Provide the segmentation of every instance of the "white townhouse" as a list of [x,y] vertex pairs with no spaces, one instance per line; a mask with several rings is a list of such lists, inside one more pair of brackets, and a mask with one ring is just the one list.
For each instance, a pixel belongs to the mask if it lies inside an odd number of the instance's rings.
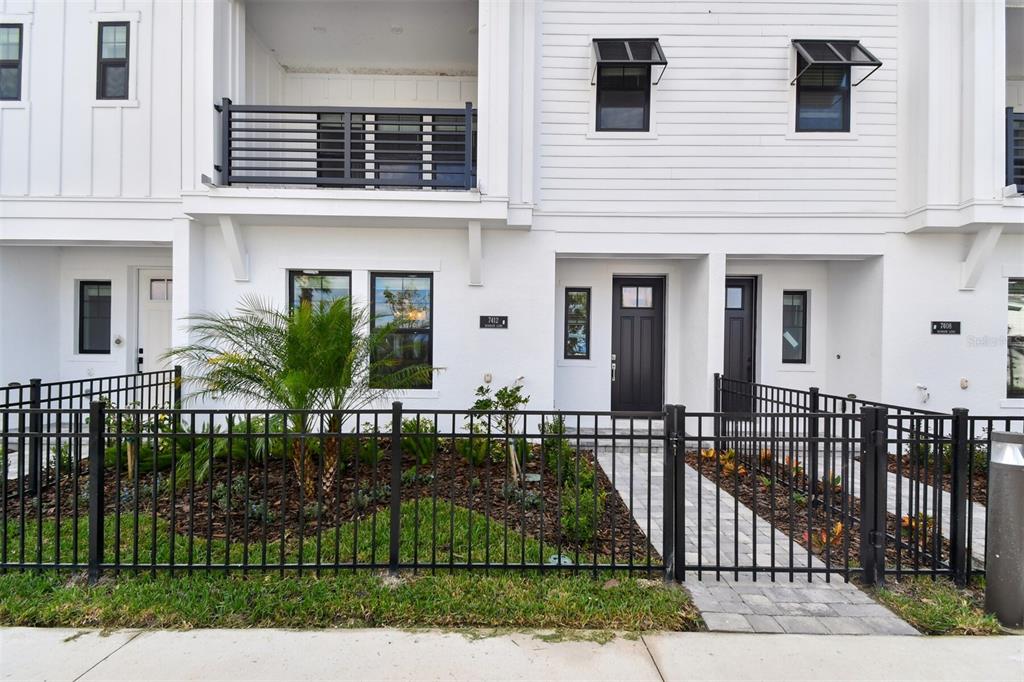
[[188,337],[180,320],[197,311],[230,311],[244,294],[257,294],[283,307],[345,295],[372,308],[374,320],[400,320],[390,351],[402,361],[429,361],[444,371],[403,398],[411,408],[464,408],[478,383],[523,380],[535,408],[647,410],[669,402],[707,410],[716,371],[734,378],[939,409],[961,406],[991,414],[1024,415],[1024,4],[1019,0],[866,1],[632,0],[1,0],[0,5],[0,383],[110,375],[159,368],[163,351]]

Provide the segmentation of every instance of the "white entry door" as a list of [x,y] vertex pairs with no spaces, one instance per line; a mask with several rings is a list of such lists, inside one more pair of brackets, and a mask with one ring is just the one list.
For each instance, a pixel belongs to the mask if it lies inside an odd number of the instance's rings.
[[172,330],[172,274],[171,270],[141,269],[139,273],[137,329],[136,368],[138,372],[149,372],[171,368],[171,363],[163,359],[163,355],[170,349]]

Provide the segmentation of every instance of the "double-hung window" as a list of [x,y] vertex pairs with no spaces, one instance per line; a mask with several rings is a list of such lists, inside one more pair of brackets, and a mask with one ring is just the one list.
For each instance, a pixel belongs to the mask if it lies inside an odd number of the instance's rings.
[[7,101],[16,101],[21,99],[23,26],[19,24],[0,24],[0,100]]
[[129,50],[130,30],[128,22],[100,22],[99,27],[97,61],[97,92],[96,96],[98,100],[125,100],[129,98]]
[[109,354],[111,341],[111,281],[80,281],[78,295],[78,353],[83,354]]
[[807,291],[784,291],[783,297],[782,363],[803,364],[807,362]]
[[[432,340],[433,276],[426,273],[371,273],[371,329],[376,330],[389,325],[391,329],[380,347],[373,349],[371,381],[410,367],[421,366],[429,367],[432,363]],[[411,388],[432,388],[432,380],[429,374],[424,380]]]

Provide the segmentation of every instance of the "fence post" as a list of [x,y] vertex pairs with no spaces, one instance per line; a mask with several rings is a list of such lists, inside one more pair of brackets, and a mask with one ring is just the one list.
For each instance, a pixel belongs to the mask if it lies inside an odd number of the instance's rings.
[[717,372],[714,375],[713,406],[713,424],[715,439],[714,449],[719,452],[723,449],[722,432],[724,426],[724,422],[721,418],[723,404],[722,395],[722,375]]
[[[809,387],[809,405],[808,438],[809,446],[808,455],[810,459],[809,465],[810,482],[808,494],[811,508],[817,505],[819,500],[818,485],[820,472],[819,459],[819,421],[817,416],[820,410],[819,393],[819,387]],[[820,489],[824,490],[825,483],[823,481]]]
[[950,554],[951,566],[956,584],[962,587],[966,586],[970,572],[971,552],[967,544],[967,529],[970,522],[968,485],[970,456],[968,445],[968,409],[956,408],[952,410],[951,446],[952,450],[952,480],[950,500]]
[[174,410],[180,410],[182,401],[182,369],[180,365],[173,366],[174,376],[172,406]]
[[93,401],[90,406],[88,452],[89,468],[88,491],[88,582],[95,585],[101,574],[101,564],[103,560],[104,542],[104,492],[103,479],[104,475],[105,403],[98,401]]
[[665,405],[664,412],[664,438],[663,497],[663,556],[665,567],[665,581],[673,581],[675,576],[674,565],[675,551],[674,542],[674,504],[675,500],[674,487],[675,478],[674,474],[675,464],[675,439],[678,427],[676,405]]
[[42,488],[42,451],[43,439],[42,435],[43,423],[41,408],[41,379],[35,378],[30,380],[30,401],[29,434],[28,489],[33,496],[40,496]]
[[391,456],[390,509],[389,573],[397,575],[399,564],[401,493],[401,455],[402,402],[396,401],[392,403]]
[[222,98],[221,104],[216,108],[220,112],[222,117],[221,124],[221,162],[220,166],[221,178],[221,185],[226,186],[231,185],[232,163],[231,145],[232,129],[231,112],[232,100],[228,98]]
[[677,405],[675,421],[676,426],[673,473],[674,478],[673,489],[674,520],[673,524],[675,536],[673,540],[673,575],[676,582],[682,582],[685,577],[685,477],[686,473],[685,450],[686,407]]
[[863,407],[861,411],[861,472],[860,557],[865,584],[882,586],[884,580],[887,509],[886,489],[887,477],[887,412],[885,408]]

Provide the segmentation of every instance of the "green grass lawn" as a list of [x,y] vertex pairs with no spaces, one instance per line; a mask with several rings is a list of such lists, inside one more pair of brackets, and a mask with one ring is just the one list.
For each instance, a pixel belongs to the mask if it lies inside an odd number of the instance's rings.
[[[0,574],[0,625],[90,627],[355,627],[378,626],[413,627],[500,627],[623,630],[697,630],[703,625],[686,592],[655,579],[581,575],[458,569],[433,575],[404,574],[396,580],[368,570],[342,570],[338,574],[326,569],[322,577],[255,573],[246,576],[221,572],[170,576],[161,570],[155,577],[125,573],[107,576],[96,586],[85,585],[81,576],[55,571]],[[461,562],[482,561],[488,548],[493,561],[503,559],[507,550],[510,561],[540,563],[554,548],[511,532],[480,514],[439,502],[435,515],[431,505],[402,505],[400,561],[427,560],[436,549],[439,560]],[[380,517],[375,531],[370,523],[348,524],[322,532],[319,549],[321,561],[387,560],[389,530],[386,516]],[[37,545],[38,526],[28,522],[24,536],[16,524],[8,524],[8,552],[17,551],[24,537],[28,559],[40,554],[51,561],[58,551],[65,562],[72,556],[72,524],[61,524],[59,540],[55,522],[43,520],[42,545]],[[138,528],[138,553],[146,561],[155,549],[157,563],[168,562],[172,549],[177,563],[188,557],[188,540],[158,519],[156,529],[143,515]],[[251,562],[261,557],[261,545],[195,538],[191,549],[194,563],[239,562],[247,550]],[[316,563],[317,538],[280,537],[267,544],[269,561]],[[113,518],[105,521],[106,559],[112,561],[117,551],[124,562],[136,552],[135,529],[126,515],[122,520],[120,542],[115,542]],[[84,560],[86,529],[84,519],[79,524],[79,558]],[[437,522],[437,541],[431,531]]]
[[885,588],[875,591],[876,597],[901,617],[926,634],[941,635],[986,635],[1001,634],[1002,630],[995,616],[984,612],[984,584],[982,579],[975,580],[967,589],[958,588],[951,580],[943,578],[934,579],[924,576],[887,582]]

